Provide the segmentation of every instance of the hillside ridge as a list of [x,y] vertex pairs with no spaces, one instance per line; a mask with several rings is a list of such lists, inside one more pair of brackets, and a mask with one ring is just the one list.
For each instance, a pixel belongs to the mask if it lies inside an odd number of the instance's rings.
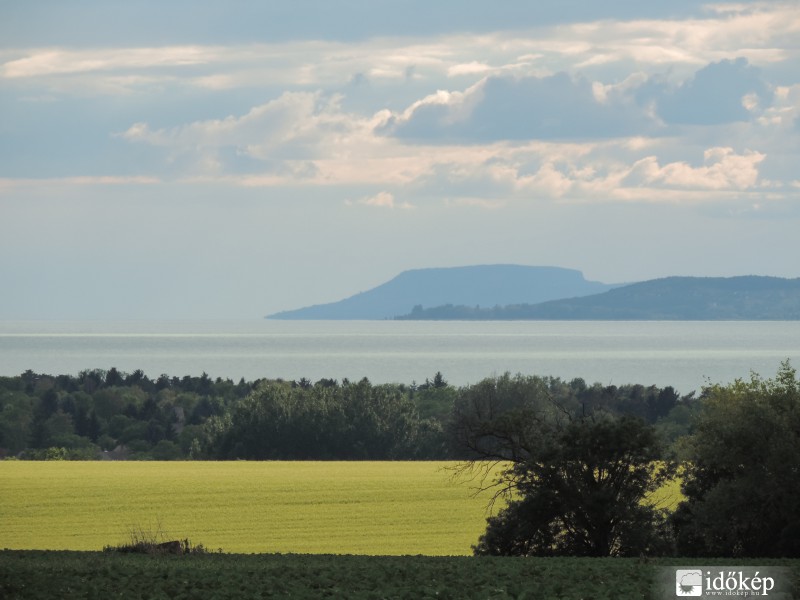
[[530,266],[505,264],[453,267],[427,268],[403,271],[392,279],[376,287],[335,302],[310,306],[268,315],[267,319],[391,319],[411,312],[415,306],[437,306],[446,304],[487,307],[529,303],[534,304],[562,298],[580,297],[607,291],[615,286],[587,280],[579,270],[548,266]]
[[792,279],[750,275],[730,277],[691,277],[673,276],[620,286],[602,293],[578,298],[567,298],[538,303],[524,303],[478,310],[464,306],[441,306],[424,309],[417,307],[410,313],[397,317],[406,320],[800,320],[800,278]]

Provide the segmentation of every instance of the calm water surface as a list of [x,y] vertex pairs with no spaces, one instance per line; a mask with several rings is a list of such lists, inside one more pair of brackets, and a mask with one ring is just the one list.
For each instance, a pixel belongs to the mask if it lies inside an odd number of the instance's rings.
[[212,377],[256,379],[261,377],[316,380],[322,377],[359,379],[365,376],[374,382],[421,382],[440,371],[450,383],[461,385],[506,372],[558,376],[608,384],[638,383],[673,386],[684,394],[710,382],[726,383],[755,371],[768,378],[774,375],[781,361],[789,358],[794,366],[800,366],[800,322],[587,322],[563,321],[478,322],[339,321],[252,321],[146,321],[112,322],[0,321],[0,375],[17,375],[28,369],[47,374],[77,373],[85,369],[114,367],[127,373],[139,368],[152,377],[208,373]]

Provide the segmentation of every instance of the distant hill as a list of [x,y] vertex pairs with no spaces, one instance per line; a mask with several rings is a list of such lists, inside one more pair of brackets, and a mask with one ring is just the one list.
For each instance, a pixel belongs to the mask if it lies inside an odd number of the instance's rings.
[[497,320],[518,320],[522,319],[541,320],[800,320],[800,280],[757,276],[743,276],[727,278],[669,277],[622,286],[599,294],[577,298],[562,299],[533,304],[509,305],[477,311],[468,306],[442,306],[414,311],[400,318],[413,320],[446,319]]
[[415,306],[437,306],[446,304],[488,307],[522,304],[536,304],[561,298],[585,296],[606,291],[615,286],[586,280],[580,271],[555,267],[508,265],[482,265],[450,268],[434,268],[405,271],[393,279],[375,288],[336,302],[280,312],[266,317],[272,319],[391,319],[411,312]]

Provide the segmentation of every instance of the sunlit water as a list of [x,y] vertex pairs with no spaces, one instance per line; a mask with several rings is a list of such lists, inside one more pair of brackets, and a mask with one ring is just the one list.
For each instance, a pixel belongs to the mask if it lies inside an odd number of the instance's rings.
[[141,368],[147,375],[197,375],[250,380],[258,378],[359,379],[366,376],[373,382],[420,383],[440,370],[450,383],[462,385],[505,372],[556,376],[610,384],[638,383],[673,386],[683,394],[707,384],[749,377],[751,370],[773,377],[781,361],[789,358],[794,366],[800,365],[800,322],[589,322],[567,321],[482,322],[340,321],[252,321],[72,322],[38,321],[0,321],[0,375],[17,375],[26,370],[52,374],[75,374],[86,369],[115,367],[127,373]]

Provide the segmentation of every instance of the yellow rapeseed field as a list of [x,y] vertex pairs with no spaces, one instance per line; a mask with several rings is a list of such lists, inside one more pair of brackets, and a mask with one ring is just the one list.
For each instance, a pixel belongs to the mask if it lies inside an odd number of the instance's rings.
[[[131,532],[163,535],[164,539],[187,539],[208,548],[241,553],[319,553],[391,555],[467,555],[485,527],[488,493],[474,495],[475,482],[453,479],[453,463],[441,462],[46,462],[0,461],[0,548],[93,550],[130,541]],[[678,502],[678,483],[672,483],[658,493],[661,506],[673,506]]]
[[451,463],[437,462],[39,462],[5,461],[0,462],[0,548],[94,550],[128,541],[132,529],[155,533],[162,529],[168,539],[187,538],[208,548],[241,553],[282,552],[306,553],[467,555],[485,526],[487,495],[475,497],[470,483],[452,481]]

